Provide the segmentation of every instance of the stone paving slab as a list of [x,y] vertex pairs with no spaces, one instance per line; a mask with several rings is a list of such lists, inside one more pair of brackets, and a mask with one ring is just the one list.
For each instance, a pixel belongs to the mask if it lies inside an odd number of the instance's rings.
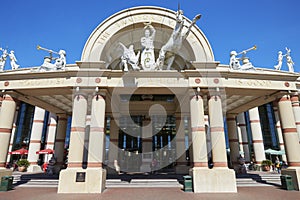
[[84,199],[103,200],[169,200],[167,199],[176,200],[182,200],[186,199],[191,200],[205,199],[222,200],[226,199],[235,200],[254,200],[252,199],[261,200],[259,199],[268,200],[276,200],[289,199],[293,200],[300,199],[300,191],[291,191],[283,190],[277,187],[238,187],[238,193],[225,193],[213,194],[215,193],[198,194],[187,192],[181,190],[176,188],[127,188],[111,189],[107,189],[101,194],[57,194],[57,188],[16,188],[13,190],[5,192],[0,192],[0,200],[45,200],[49,199],[54,200],[80,200]]

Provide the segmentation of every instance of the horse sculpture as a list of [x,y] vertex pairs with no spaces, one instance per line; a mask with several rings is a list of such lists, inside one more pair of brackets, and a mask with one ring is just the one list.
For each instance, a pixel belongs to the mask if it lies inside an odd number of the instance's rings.
[[182,31],[183,31],[185,21],[183,17],[183,11],[179,9],[176,13],[176,25],[168,41],[161,49],[159,53],[159,56],[156,62],[159,69],[162,70],[165,65],[167,66],[165,69],[170,70],[175,58],[175,56],[179,51],[182,46],[183,41],[186,39],[190,32],[192,27],[195,25],[196,21],[200,19],[201,15],[199,14],[195,16],[192,22],[189,26],[187,31],[183,33]]

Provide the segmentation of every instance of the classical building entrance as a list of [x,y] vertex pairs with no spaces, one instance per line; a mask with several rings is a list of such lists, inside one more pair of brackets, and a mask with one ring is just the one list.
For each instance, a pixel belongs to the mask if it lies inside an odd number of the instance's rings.
[[[40,148],[42,108],[57,116],[57,130],[49,134],[54,142],[48,142],[55,150],[60,169],[64,158],[64,141],[66,137],[67,117],[71,117],[69,149],[67,168],[60,171],[58,193],[100,193],[104,191],[107,173],[114,173],[118,171],[146,173],[159,170],[171,171],[178,174],[190,174],[193,178],[193,192],[237,192],[235,173],[234,168],[242,151],[250,162],[247,134],[242,125],[246,123],[243,112],[247,112],[251,129],[254,160],[259,164],[266,158],[260,124],[258,106],[273,102],[279,111],[274,118],[282,126],[276,125],[281,147],[286,150],[286,158],[290,167],[281,173],[292,175],[298,190],[300,179],[300,148],[297,127],[300,123],[298,90],[300,86],[298,79],[300,74],[256,68],[245,58],[244,68],[233,68],[215,61],[212,49],[206,37],[196,25],[199,15],[192,20],[187,19],[180,10],[176,12],[167,9],[155,7],[137,7],[124,10],[111,16],[95,29],[85,44],[80,61],[58,68],[48,63],[49,68],[34,68],[0,72],[0,90],[3,97],[0,116],[0,158],[1,174],[10,173],[4,169],[16,109],[17,101],[22,101],[35,106],[34,125],[30,141],[28,158],[32,165],[32,169],[37,166],[35,152]],[[226,152],[226,134],[230,151]]]

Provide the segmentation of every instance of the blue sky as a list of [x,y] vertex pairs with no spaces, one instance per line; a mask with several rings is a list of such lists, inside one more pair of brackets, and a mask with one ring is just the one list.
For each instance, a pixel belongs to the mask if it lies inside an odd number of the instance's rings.
[[[15,54],[21,67],[26,67],[39,66],[43,61],[43,57],[47,55],[45,52],[36,50],[36,45],[39,44],[44,47],[57,51],[60,49],[65,49],[67,53],[67,63],[74,63],[80,59],[82,50],[87,39],[92,32],[104,19],[117,12],[130,7],[144,5],[150,5],[164,7],[173,10],[177,10],[178,1],[180,3],[185,15],[191,19],[198,13],[202,14],[202,18],[197,23],[198,27],[203,31],[211,45],[215,56],[215,60],[219,61],[223,64],[228,64],[230,51],[235,50],[239,52],[256,44],[258,49],[247,54],[254,66],[266,68],[272,68],[276,63],[278,50],[285,52],[285,47],[290,47],[292,57],[295,64],[295,71],[300,72],[300,11],[300,0],[250,0],[246,1],[234,0],[181,0],[177,1],[171,0],[104,0],[74,0],[70,1],[54,0],[50,1],[38,0],[10,0],[1,2],[0,47],[7,48],[15,51]],[[281,70],[287,70],[285,60]],[[8,61],[5,69],[9,68]]]

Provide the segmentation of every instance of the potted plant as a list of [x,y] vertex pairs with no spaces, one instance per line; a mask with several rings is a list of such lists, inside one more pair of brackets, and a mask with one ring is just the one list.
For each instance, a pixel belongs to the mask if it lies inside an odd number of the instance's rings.
[[272,161],[270,160],[263,160],[261,164],[263,172],[264,171],[270,171],[271,165],[272,165]]
[[18,160],[16,164],[17,164],[18,168],[18,171],[23,172],[27,170],[27,168],[30,164],[28,160],[26,159],[22,159]]

